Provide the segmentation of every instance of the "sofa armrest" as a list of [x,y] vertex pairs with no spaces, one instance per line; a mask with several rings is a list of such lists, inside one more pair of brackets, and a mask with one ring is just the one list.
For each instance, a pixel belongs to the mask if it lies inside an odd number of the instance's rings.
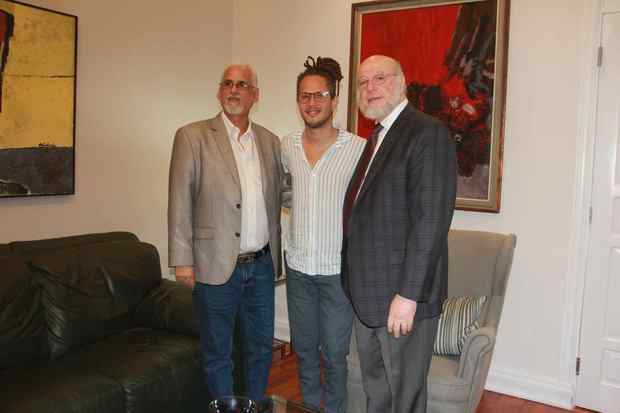
[[198,337],[199,333],[198,320],[195,314],[192,298],[192,290],[182,284],[167,280],[162,280],[161,284],[150,292],[140,303],[137,307],[134,316],[134,321],[139,325],[157,329],[169,330],[177,333],[190,335]]
[[460,357],[457,375],[461,378],[468,380],[482,367],[484,357],[492,352],[495,343],[496,335],[496,328],[489,326],[485,326],[475,330],[467,337]]
[[475,412],[483,393],[490,366],[492,354],[496,336],[496,329],[491,326],[484,326],[471,333],[466,340],[459,362],[459,366],[457,376],[469,385],[468,393],[467,407],[465,411],[470,412]]

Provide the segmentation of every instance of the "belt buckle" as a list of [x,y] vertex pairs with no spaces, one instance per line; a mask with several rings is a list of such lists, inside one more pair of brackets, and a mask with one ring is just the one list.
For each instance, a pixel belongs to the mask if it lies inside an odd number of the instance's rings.
[[238,256],[237,262],[243,264],[251,263],[255,261],[256,257],[256,253],[245,253],[247,254],[242,254]]

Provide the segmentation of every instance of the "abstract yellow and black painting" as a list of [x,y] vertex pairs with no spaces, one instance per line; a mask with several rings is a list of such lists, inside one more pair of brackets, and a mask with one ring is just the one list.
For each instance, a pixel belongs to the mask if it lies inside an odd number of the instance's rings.
[[77,17],[70,15],[13,1],[0,0],[0,197],[74,194],[75,190],[74,164],[75,160],[75,116]]

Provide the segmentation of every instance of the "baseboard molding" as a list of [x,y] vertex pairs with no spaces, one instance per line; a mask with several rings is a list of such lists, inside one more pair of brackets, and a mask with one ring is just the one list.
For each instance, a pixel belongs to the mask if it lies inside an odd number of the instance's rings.
[[530,375],[526,375],[521,372],[497,369],[490,369],[485,389],[495,392],[525,399],[545,404],[570,410],[574,408],[574,394],[571,384],[563,383],[544,377],[534,377]]

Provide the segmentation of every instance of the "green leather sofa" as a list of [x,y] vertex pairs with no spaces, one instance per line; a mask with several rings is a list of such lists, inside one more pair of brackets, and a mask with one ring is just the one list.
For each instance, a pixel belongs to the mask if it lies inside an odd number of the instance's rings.
[[60,413],[173,412],[204,412],[209,399],[201,374],[197,321],[194,315],[190,289],[162,278],[159,257],[155,247],[139,241],[135,235],[125,232],[113,232],[35,241],[17,242],[0,245],[0,411],[7,413],[56,412]]

